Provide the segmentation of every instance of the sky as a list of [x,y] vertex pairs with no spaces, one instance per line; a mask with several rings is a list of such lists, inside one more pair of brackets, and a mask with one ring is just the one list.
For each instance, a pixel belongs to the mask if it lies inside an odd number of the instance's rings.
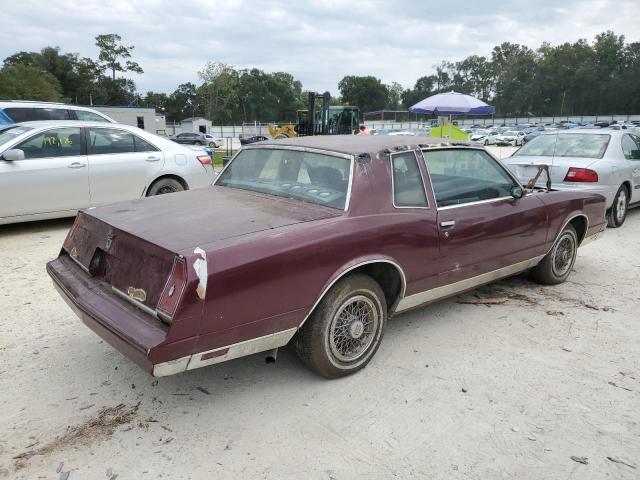
[[386,83],[397,82],[407,89],[413,87],[417,78],[433,72],[433,66],[443,60],[456,61],[473,54],[490,55],[492,47],[506,41],[538,48],[545,41],[556,44],[583,38],[592,40],[595,35],[608,29],[625,36],[628,41],[640,41],[640,0],[598,0],[474,1],[388,0],[384,1],[222,0],[145,0],[133,1],[111,0],[0,0],[3,23],[0,29],[0,60],[19,51],[37,51],[46,46],[59,46],[63,52],[72,52],[96,59],[99,52],[93,40],[97,34],[118,33],[126,44],[135,46],[132,58],[143,67],[144,75],[126,74],[136,82],[139,92],[153,91],[171,93],[181,82],[199,83],[198,73],[208,61],[225,63],[237,68],[258,68],[268,72],[286,71],[302,82],[305,89],[337,93],[337,84],[346,75],[374,75]]

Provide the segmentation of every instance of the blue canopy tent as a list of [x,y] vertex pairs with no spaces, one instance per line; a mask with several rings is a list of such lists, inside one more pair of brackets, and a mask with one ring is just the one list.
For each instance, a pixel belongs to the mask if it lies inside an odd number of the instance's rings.
[[450,92],[440,93],[426,98],[409,108],[410,111],[415,113],[432,114],[440,116],[449,116],[450,121],[452,115],[490,115],[495,113],[495,108],[472,96],[452,91]]

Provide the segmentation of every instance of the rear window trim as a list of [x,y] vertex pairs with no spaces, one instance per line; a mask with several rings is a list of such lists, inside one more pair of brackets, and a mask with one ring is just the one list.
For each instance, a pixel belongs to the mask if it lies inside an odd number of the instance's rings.
[[[348,184],[346,194],[345,206],[342,210],[346,213],[349,209],[351,204],[352,189],[355,166],[355,156],[350,154],[328,150],[313,148],[299,146],[281,145],[246,145],[237,151],[235,155],[231,158],[227,164],[220,172],[211,186],[215,186],[220,178],[222,178],[224,172],[233,162],[238,155],[243,151],[256,149],[263,150],[267,149],[274,150],[285,150],[306,152],[313,153],[347,159],[350,161],[350,170]],[[324,206],[323,205],[314,203],[314,205]]]

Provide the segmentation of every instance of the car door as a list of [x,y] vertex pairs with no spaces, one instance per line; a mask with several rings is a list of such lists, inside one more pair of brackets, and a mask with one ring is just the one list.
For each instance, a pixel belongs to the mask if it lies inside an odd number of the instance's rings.
[[162,170],[164,163],[164,155],[159,149],[147,141],[127,130],[111,127],[90,127],[88,131],[89,186],[91,197],[91,204],[95,206],[139,198],[145,194],[144,190],[151,180]]
[[626,163],[628,163],[631,174],[632,191],[630,195],[630,203],[634,203],[640,201],[640,137],[630,134],[625,134],[622,139],[622,148]]
[[87,159],[81,139],[81,129],[77,126],[76,127],[52,128],[37,133],[11,147],[23,151],[25,156],[23,160],[8,161],[0,159],[0,190],[2,197],[0,204],[0,217],[71,211],[86,207],[90,204],[89,193]]
[[548,220],[543,202],[533,193],[518,199],[511,194],[512,187],[520,187],[516,181],[500,163],[485,151],[480,149],[443,149],[425,151],[424,156],[436,201],[440,248],[440,285],[446,285],[492,272],[500,273],[521,263],[544,254]]

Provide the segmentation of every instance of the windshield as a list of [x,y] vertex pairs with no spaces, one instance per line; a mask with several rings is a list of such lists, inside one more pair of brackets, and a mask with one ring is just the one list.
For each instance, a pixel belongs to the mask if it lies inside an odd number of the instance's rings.
[[556,135],[541,135],[531,140],[516,152],[513,156],[545,156],[568,157],[602,158],[605,152],[610,139],[610,135],[604,134],[560,134]]
[[0,129],[0,147],[6,143],[10,142],[18,136],[32,129],[33,128],[21,126],[11,126]]
[[242,189],[302,200],[338,209],[345,209],[351,168],[351,160],[347,158],[297,150],[265,148],[249,148],[241,151],[219,177],[215,185]]

